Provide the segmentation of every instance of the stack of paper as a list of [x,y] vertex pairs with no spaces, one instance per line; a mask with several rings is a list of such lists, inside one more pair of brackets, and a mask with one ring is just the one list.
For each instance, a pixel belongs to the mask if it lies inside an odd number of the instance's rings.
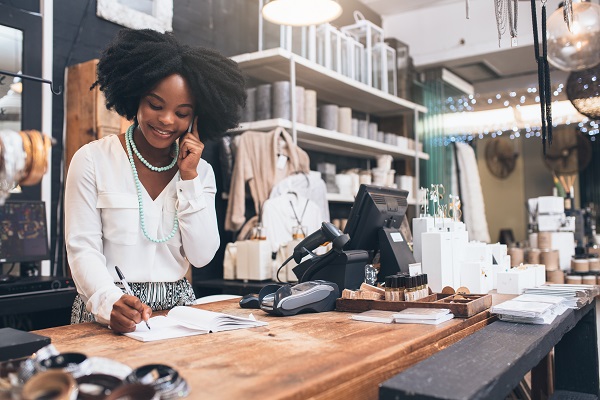
[[399,312],[379,310],[371,310],[350,316],[352,319],[362,321],[384,323],[401,323],[424,324],[429,324],[436,325],[449,320],[455,316],[447,309],[418,308],[409,308]]
[[454,318],[454,316],[449,309],[425,308],[408,308],[393,315],[395,323],[408,323],[427,324],[436,325]]
[[565,312],[567,309],[564,298],[552,296],[532,294],[524,294],[515,298],[492,307],[491,312],[499,315],[500,319],[506,321],[539,324],[550,324],[559,315]]
[[565,305],[570,308],[576,309],[581,308],[592,301],[597,296],[600,294],[600,286],[596,285],[579,285],[557,284],[549,284],[527,289],[526,288],[525,293],[529,294],[553,296],[565,299]]

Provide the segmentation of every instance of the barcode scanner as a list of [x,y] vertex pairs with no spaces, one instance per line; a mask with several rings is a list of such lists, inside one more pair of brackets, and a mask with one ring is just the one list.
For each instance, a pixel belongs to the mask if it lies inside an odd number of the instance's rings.
[[343,234],[336,226],[329,222],[323,222],[321,228],[311,234],[303,240],[294,248],[293,257],[294,260],[298,265],[304,257],[318,247],[326,243],[331,242],[333,246],[333,250],[337,252],[341,252],[346,243],[350,240],[349,234]]

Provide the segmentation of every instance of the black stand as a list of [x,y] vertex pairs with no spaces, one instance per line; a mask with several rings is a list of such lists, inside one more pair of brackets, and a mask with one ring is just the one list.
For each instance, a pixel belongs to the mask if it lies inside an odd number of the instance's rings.
[[409,269],[408,265],[415,262],[413,254],[401,233],[398,229],[384,227],[379,232],[380,260],[381,265],[378,280],[383,281],[386,276],[396,274],[400,272],[408,273]]
[[354,290],[359,289],[365,278],[365,266],[369,261],[369,255],[367,251],[361,250],[350,250],[339,253],[332,251],[322,256],[316,257],[305,261],[292,269],[300,283],[312,280],[324,280],[336,283],[341,290],[346,289]]

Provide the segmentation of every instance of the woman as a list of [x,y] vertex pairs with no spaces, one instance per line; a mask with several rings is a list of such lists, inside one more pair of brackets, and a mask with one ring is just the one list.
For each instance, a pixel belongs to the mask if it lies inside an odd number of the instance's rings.
[[[184,277],[189,266],[202,267],[212,259],[220,244],[215,211],[215,177],[212,167],[201,158],[205,140],[216,138],[239,123],[239,112],[245,104],[244,80],[236,63],[211,50],[182,45],[171,35],[148,30],[123,29],[104,52],[98,64],[96,85],[105,93],[107,107],[134,123],[124,134],[109,136],[83,146],[74,156],[70,164],[65,193],[65,227],[68,262],[79,293],[73,305],[72,323],[91,321],[107,324],[116,332],[132,332],[142,320],[147,321],[153,310],[169,309],[174,306],[191,304],[195,299],[191,285]],[[114,266],[119,267],[128,281],[135,296],[125,294]]]

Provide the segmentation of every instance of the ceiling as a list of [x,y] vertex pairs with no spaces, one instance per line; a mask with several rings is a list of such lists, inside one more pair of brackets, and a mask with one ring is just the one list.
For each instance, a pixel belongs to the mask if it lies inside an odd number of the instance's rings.
[[[442,67],[447,69],[473,85],[476,93],[485,94],[502,90],[524,89],[528,87],[537,85],[537,64],[535,60],[533,45],[524,45],[520,42],[519,46],[513,48],[509,47],[499,51],[496,50],[461,58],[423,65],[416,65],[417,70]],[[432,9],[451,5],[458,6],[456,3],[466,4],[470,1],[470,7],[474,7],[475,1],[492,1],[490,0],[359,0],[365,5],[383,18],[399,14],[426,9]],[[551,68],[552,81],[557,85],[565,79],[568,74]],[[523,15],[520,17],[529,19],[530,15]],[[443,32],[443,27],[439,27],[438,32]]]

